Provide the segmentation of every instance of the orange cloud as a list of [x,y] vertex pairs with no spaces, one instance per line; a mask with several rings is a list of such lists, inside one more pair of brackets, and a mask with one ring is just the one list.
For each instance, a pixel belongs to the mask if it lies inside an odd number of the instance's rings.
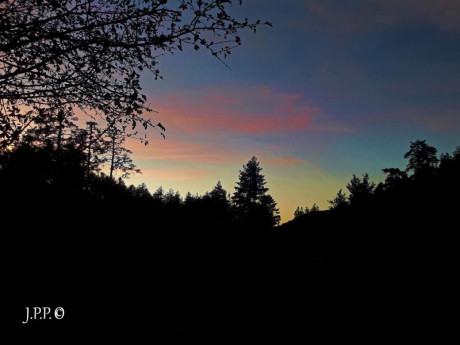
[[195,143],[189,140],[180,140],[168,139],[166,140],[152,140],[150,144],[146,146],[135,140],[131,140],[128,144],[129,149],[133,151],[137,159],[153,161],[178,161],[186,163],[213,164],[232,164],[248,156],[243,153],[235,152],[218,144],[210,142]]

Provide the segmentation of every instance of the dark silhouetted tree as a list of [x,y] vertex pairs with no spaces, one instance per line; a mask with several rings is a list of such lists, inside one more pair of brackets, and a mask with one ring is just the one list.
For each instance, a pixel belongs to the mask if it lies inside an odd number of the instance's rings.
[[104,148],[106,156],[105,161],[107,161],[109,165],[109,177],[112,178],[114,174],[117,170],[121,170],[122,174],[122,177],[128,177],[132,173],[139,173],[142,171],[138,169],[131,158],[132,151],[124,147],[124,143],[126,139],[126,136],[115,128],[108,130],[107,132],[108,140],[105,140],[105,146]]
[[241,44],[240,32],[246,28],[255,31],[258,26],[266,23],[238,20],[230,14],[231,1],[217,0],[186,0],[176,1],[154,0],[80,0],[30,1],[0,1],[0,113],[0,138],[4,148],[15,141],[28,126],[33,125],[37,107],[44,104],[61,106],[71,104],[83,110],[90,110],[107,122],[109,126],[118,126],[120,130],[133,129],[139,124],[145,127],[154,127],[163,132],[164,127],[142,116],[143,111],[150,111],[146,105],[146,96],[141,92],[140,75],[143,70],[149,70],[157,80],[160,76],[158,65],[158,56],[179,51],[188,46],[196,50],[202,48],[221,61],[227,57],[233,49]]
[[454,160],[459,161],[460,161],[460,146],[457,146],[452,156]]
[[221,203],[227,205],[229,204],[228,195],[227,191],[222,187],[221,181],[218,181],[216,185],[208,195],[210,199],[217,203]]
[[398,168],[385,168],[381,171],[386,174],[385,183],[385,188],[395,188],[400,186],[406,182],[408,177],[406,172],[401,170]]
[[304,212],[308,213],[312,213],[319,212],[320,210],[319,206],[318,206],[315,202],[309,210],[306,206],[306,211]]
[[229,196],[227,192],[223,187],[220,181],[218,181],[215,187],[211,191],[206,193],[203,197],[202,200],[208,211],[208,218],[211,225],[218,226],[225,226],[230,225],[231,221],[230,203]]
[[265,178],[261,173],[262,169],[256,157],[253,156],[239,173],[239,180],[235,189],[236,190],[232,198],[232,200],[237,207],[241,209],[246,209],[255,203],[260,201],[261,197],[266,194],[269,189],[265,187],[266,183]]
[[195,203],[196,199],[190,192],[187,192],[185,197],[184,200],[184,204],[186,207],[191,206]]
[[349,192],[349,201],[351,205],[364,204],[370,200],[375,188],[375,183],[369,181],[369,176],[366,172],[362,177],[362,179],[354,174],[350,182],[346,186]]
[[133,196],[137,199],[141,201],[150,201],[154,198],[153,197],[150,193],[146,184],[144,183],[142,183],[135,187],[131,185],[129,188],[131,189],[132,195]]
[[260,205],[262,213],[264,216],[266,211],[268,215],[266,219],[265,217],[260,220],[265,222],[260,222],[265,226],[271,227],[279,225],[281,219],[279,209],[277,208],[277,204],[274,199],[270,194],[267,194],[262,196]]
[[7,188],[13,187],[15,184],[20,185],[31,192],[41,188],[50,188],[59,182],[59,193],[72,193],[77,192],[81,189],[85,170],[86,155],[70,140],[66,140],[62,146],[59,161],[60,173],[57,175],[57,163],[56,146],[49,143],[44,143],[44,145],[33,145],[28,142],[24,142],[11,150],[5,151],[0,154],[0,164],[3,171],[2,178]]
[[454,159],[453,156],[448,153],[442,153],[439,160],[439,165],[442,170],[446,165],[452,164],[451,163],[453,160]]
[[166,207],[170,210],[176,210],[180,207],[182,203],[182,199],[180,194],[178,191],[174,191],[171,187],[166,194],[165,193],[163,201]]
[[30,145],[36,148],[45,148],[49,155],[48,159],[50,164],[54,164],[53,175],[49,177],[56,181],[61,179],[62,164],[69,166],[68,162],[62,162],[63,149],[83,149],[82,145],[77,139],[81,132],[73,121],[79,120],[73,114],[73,110],[71,107],[58,109],[56,108],[43,107],[38,110],[38,114],[35,119],[35,127],[30,128],[26,131],[21,141],[15,143],[19,145],[23,144]]
[[294,214],[294,218],[300,217],[301,216],[305,214],[305,212],[303,208],[304,207],[298,206],[295,211]]
[[153,200],[158,204],[160,204],[164,202],[164,190],[162,186],[159,186],[156,191],[152,194]]
[[278,224],[280,219],[279,215],[279,211],[276,207],[276,202],[267,193],[269,189],[265,187],[266,183],[265,178],[261,173],[262,169],[256,157],[252,157],[239,173],[239,180],[235,189],[232,199],[233,206],[235,211],[236,222],[253,226],[270,227]]
[[297,207],[294,213],[294,218],[297,218],[303,215],[314,213],[320,211],[320,209],[319,207],[315,202],[310,209],[307,205],[305,208],[304,208],[300,206]]
[[76,136],[78,131],[74,121],[78,121],[78,118],[74,116],[72,108],[63,109],[49,108],[40,108],[34,121],[36,126],[28,129],[25,133],[23,140],[35,146],[46,146],[53,147],[58,154],[61,151],[63,143],[66,139],[72,138]]
[[347,206],[349,205],[348,200],[346,194],[342,192],[342,189],[340,189],[337,193],[332,200],[328,200],[328,202],[330,205],[330,209],[342,209]]
[[409,160],[408,165],[407,163],[406,171],[413,171],[414,175],[421,174],[431,174],[436,167],[438,163],[438,159],[436,155],[437,149],[427,144],[425,140],[416,140],[415,142],[411,142],[409,151],[404,155],[404,158]]
[[90,120],[87,124],[87,128],[83,131],[82,136],[83,141],[84,139],[84,147],[86,152],[87,160],[87,176],[91,178],[91,174],[101,172],[103,167],[110,161],[107,155],[108,155],[110,151],[110,147],[106,141],[102,140],[102,136],[105,131],[99,127],[98,123]]

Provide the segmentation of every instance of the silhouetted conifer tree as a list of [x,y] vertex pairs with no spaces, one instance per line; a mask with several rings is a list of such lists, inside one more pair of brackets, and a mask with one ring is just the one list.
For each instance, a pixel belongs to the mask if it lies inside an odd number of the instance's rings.
[[265,178],[261,173],[262,168],[254,155],[239,173],[239,179],[232,198],[235,214],[235,219],[237,223],[253,226],[270,227],[278,224],[280,220],[279,211],[276,207],[276,203],[271,196],[267,194],[268,188],[265,187],[266,183]]
[[161,203],[164,201],[164,190],[162,186],[160,186],[153,194],[153,199]]
[[330,205],[330,209],[341,209],[349,205],[348,200],[346,194],[342,192],[342,189],[340,189],[332,200],[328,200],[328,202]]
[[164,204],[170,209],[177,209],[181,206],[182,202],[182,199],[180,194],[178,191],[174,191],[171,187],[168,192],[164,195]]
[[367,203],[370,199],[375,189],[375,183],[369,181],[369,176],[366,172],[362,177],[362,179],[358,177],[354,174],[350,182],[346,186],[350,194],[349,198],[350,205],[363,204]]
[[143,201],[149,201],[153,200],[153,196],[150,193],[146,184],[144,183],[142,183],[137,186],[138,187],[131,188],[131,185],[130,187],[133,196],[137,199]]
[[230,225],[231,221],[230,203],[229,196],[227,192],[222,186],[221,182],[219,180],[215,187],[209,192],[204,195],[202,199],[203,204],[206,208],[208,210],[207,214],[208,214],[207,218],[211,226],[216,226],[220,227]]
[[211,199],[212,200],[217,203],[221,203],[225,205],[229,205],[228,195],[227,191],[222,187],[221,181],[218,181],[216,185],[210,193],[208,194]]
[[[314,203],[311,208],[307,211],[306,212],[306,213],[310,213],[319,212],[320,210],[319,206],[315,203]],[[308,209],[307,207],[306,210]]]
[[295,211],[294,214],[294,218],[300,217],[301,216],[305,214],[305,212],[303,208],[304,207],[298,206]]

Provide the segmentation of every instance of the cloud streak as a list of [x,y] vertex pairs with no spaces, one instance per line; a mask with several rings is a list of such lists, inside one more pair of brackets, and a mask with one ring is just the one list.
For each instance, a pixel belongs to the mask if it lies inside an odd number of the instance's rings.
[[201,164],[225,164],[234,160],[239,154],[217,143],[211,143],[206,141],[202,142],[195,142],[191,140],[187,140],[167,139],[166,141],[160,140],[153,142],[147,146],[139,142],[134,140],[129,143],[129,147],[136,155],[137,159],[156,161],[178,161],[188,163],[198,162]]
[[204,179],[217,174],[215,171],[208,171],[201,169],[183,169],[173,170],[169,168],[162,169],[160,168],[147,168],[143,170],[143,174],[149,178],[163,181],[167,182],[172,181],[188,181]]
[[260,134],[301,131],[309,129],[316,115],[320,113],[320,109],[307,103],[300,94],[277,93],[271,88],[262,86],[242,88],[236,86],[232,87],[224,87],[217,90],[203,89],[190,92],[173,94],[153,101],[161,116],[170,127],[192,135],[196,135],[212,133],[251,134],[256,135]]
[[280,167],[285,167],[304,164],[304,160],[299,158],[285,155],[278,156],[270,151],[276,150],[276,145],[273,145],[268,149],[264,151],[257,149],[249,148],[245,150],[235,150],[224,145],[209,141],[205,141],[198,143],[193,142],[190,140],[173,140],[161,141],[146,146],[137,141],[133,140],[129,142],[129,148],[135,152],[136,159],[149,162],[178,162],[186,164],[224,166],[224,165],[239,166],[247,161],[253,155],[260,155],[264,157],[264,163],[271,166]]

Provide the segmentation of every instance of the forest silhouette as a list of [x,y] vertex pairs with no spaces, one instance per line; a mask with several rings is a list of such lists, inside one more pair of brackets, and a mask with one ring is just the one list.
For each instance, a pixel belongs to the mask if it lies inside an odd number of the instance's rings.
[[[30,139],[0,156],[0,185],[3,214],[15,220],[15,229],[3,229],[9,238],[9,275],[15,303],[25,305],[45,300],[51,303],[64,303],[70,316],[58,329],[67,332],[78,329],[109,335],[117,324],[121,333],[134,334],[154,333],[190,339],[238,338],[248,334],[257,337],[307,336],[303,332],[333,336],[337,333],[362,334],[363,327],[374,335],[402,331],[407,334],[425,324],[427,332],[440,323],[452,295],[455,266],[454,236],[459,192],[460,150],[437,157],[435,149],[420,139],[410,144],[407,169],[385,168],[386,180],[378,184],[370,182],[367,173],[360,177],[354,175],[347,186],[348,196],[340,190],[330,202],[331,210],[307,212],[280,226],[277,205],[267,191],[259,162],[254,156],[242,168],[232,196],[218,184],[202,196],[187,194],[184,198],[172,190],[166,192],[160,187],[151,194],[145,184],[126,186],[122,179],[117,180],[95,170],[87,175],[87,153],[72,143],[73,139],[65,140],[59,150],[56,141],[31,144]],[[97,305],[102,314],[88,312]],[[117,315],[107,321],[104,315]]]
[[[376,185],[367,175],[353,176],[346,188],[348,195],[341,190],[330,200],[331,210],[321,211],[315,206],[306,210],[299,207],[293,220],[281,226],[277,204],[268,191],[260,162],[252,156],[239,172],[233,192],[225,191],[219,181],[208,194],[182,196],[173,190],[149,191],[145,184],[127,187],[122,177],[138,171],[125,144],[128,138],[148,144],[147,131],[166,137],[166,126],[145,116],[152,111],[142,90],[141,77],[147,70],[154,79],[161,78],[157,57],[180,52],[187,46],[196,51],[203,49],[222,63],[241,42],[241,32],[272,25],[268,22],[234,19],[231,8],[243,1],[202,0],[164,1],[118,0],[0,1],[0,207],[2,218],[2,283],[7,329],[65,343],[72,340],[108,342],[126,337],[128,343],[156,341],[162,336],[185,340],[279,341],[286,344],[291,339],[387,339],[444,334],[444,329],[452,329],[456,251],[454,239],[458,210],[460,150],[437,157],[437,150],[422,140],[412,142],[405,157],[409,160],[406,169],[385,168],[386,180]],[[66,314],[63,320],[22,324],[24,307],[64,307]]]

